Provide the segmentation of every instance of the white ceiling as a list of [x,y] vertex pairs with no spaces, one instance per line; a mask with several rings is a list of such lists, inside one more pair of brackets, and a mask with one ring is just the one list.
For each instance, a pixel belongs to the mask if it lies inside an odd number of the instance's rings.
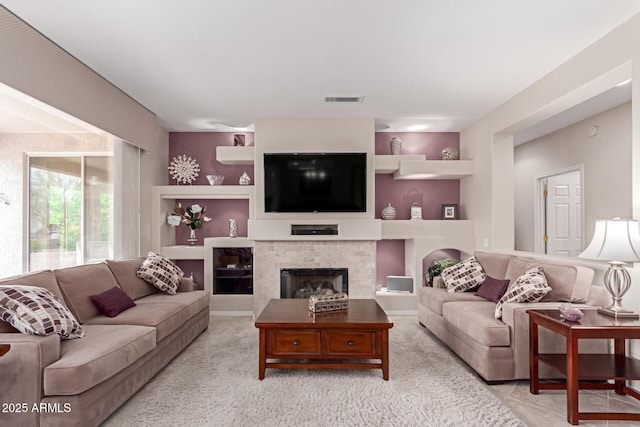
[[[84,0],[0,0],[4,6],[156,114],[160,124],[172,131],[206,131],[245,127],[261,117],[375,117],[378,127],[393,131],[408,131],[408,125],[424,124],[424,131],[458,131],[477,120],[640,11],[640,1],[634,0],[446,0],[269,0],[135,0],[90,1]],[[364,96],[364,102],[350,105],[323,103],[324,96]]]

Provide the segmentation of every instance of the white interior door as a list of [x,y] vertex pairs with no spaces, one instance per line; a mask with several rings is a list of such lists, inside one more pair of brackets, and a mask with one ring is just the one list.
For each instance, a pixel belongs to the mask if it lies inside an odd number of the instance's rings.
[[546,238],[546,249],[545,253],[550,255],[575,257],[583,250],[582,202],[581,171],[577,170],[547,177],[541,182],[546,189]]

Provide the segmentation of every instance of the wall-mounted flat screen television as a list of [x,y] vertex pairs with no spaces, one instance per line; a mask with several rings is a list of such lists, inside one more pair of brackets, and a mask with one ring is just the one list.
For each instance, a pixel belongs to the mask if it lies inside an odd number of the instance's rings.
[[367,153],[266,153],[264,157],[265,212],[301,213],[306,212],[366,212],[367,165]]

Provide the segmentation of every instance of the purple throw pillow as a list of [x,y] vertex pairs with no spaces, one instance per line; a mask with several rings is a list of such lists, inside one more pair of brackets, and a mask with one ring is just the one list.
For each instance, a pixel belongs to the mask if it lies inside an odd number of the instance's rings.
[[493,302],[497,303],[507,290],[510,281],[507,279],[502,280],[487,276],[484,282],[480,286],[477,291],[475,295],[479,296]]
[[137,305],[132,300],[120,287],[114,287],[100,294],[91,296],[90,298],[96,307],[104,314],[109,317],[114,317],[126,310]]

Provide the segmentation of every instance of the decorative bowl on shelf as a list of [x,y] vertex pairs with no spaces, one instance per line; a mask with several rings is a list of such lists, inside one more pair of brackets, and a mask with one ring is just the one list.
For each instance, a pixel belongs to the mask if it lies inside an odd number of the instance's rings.
[[207,180],[208,180],[210,185],[222,185],[222,184],[224,180],[224,175],[206,175]]

